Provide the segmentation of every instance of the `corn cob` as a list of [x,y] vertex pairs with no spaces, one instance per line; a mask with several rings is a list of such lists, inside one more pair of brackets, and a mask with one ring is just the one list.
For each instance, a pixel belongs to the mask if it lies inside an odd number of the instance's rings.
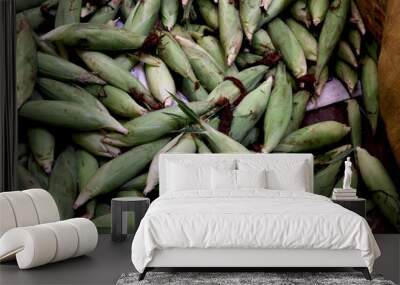
[[35,188],[41,188],[41,186],[34,176],[23,166],[19,164],[18,163],[16,167],[17,185],[17,189],[19,190],[23,190]]
[[316,173],[314,177],[314,193],[320,195],[327,196],[325,197],[330,197],[334,186],[337,179],[342,162],[341,160],[334,162],[329,165],[325,168]]
[[302,122],[305,115],[306,109],[306,107],[311,95],[309,92],[305,91],[300,91],[293,95],[293,103],[292,112],[289,124],[286,130],[285,135],[286,136],[295,131],[299,128]]
[[318,96],[320,96],[322,93],[324,87],[329,78],[329,71],[328,66],[325,66],[322,71],[320,75],[318,80],[315,83],[315,94]]
[[362,130],[361,119],[361,115],[358,103],[355,99],[352,99],[347,101],[347,113],[349,124],[351,128],[351,136],[352,146],[355,147],[360,146],[362,141]]
[[338,57],[355,68],[359,67],[358,66],[357,60],[349,44],[345,41],[341,40],[338,45],[338,49],[337,53]]
[[76,209],[89,200],[101,194],[105,194],[118,188],[130,179],[140,173],[148,164],[154,156],[169,140],[164,138],[150,143],[141,145],[134,148],[117,157],[101,166],[94,176],[90,180],[84,189],[79,195],[74,204],[74,209]]
[[254,32],[258,29],[258,25],[261,18],[260,0],[241,0],[240,3],[240,18],[244,33],[249,41],[251,42]]
[[290,18],[286,20],[286,23],[289,27],[298,41],[298,42],[302,48],[306,59],[312,61],[316,61],[317,59],[317,50],[318,50],[317,46],[318,44],[316,40],[313,36],[305,27],[298,23],[294,20]]
[[121,191],[117,193],[115,197],[144,197],[143,193],[142,193],[138,191]]
[[177,21],[177,19],[179,11],[179,0],[171,0],[169,1],[161,1],[161,20],[163,24],[164,27],[169,31],[171,31]]
[[98,52],[84,51],[79,51],[78,54],[88,67],[102,78],[112,85],[124,91],[129,93],[136,99],[143,101],[147,104],[154,109],[158,109],[160,104],[156,102],[147,89],[134,77],[127,71],[121,68],[115,63],[113,59],[104,54]]
[[[228,100],[231,104],[238,99],[242,95],[240,89],[230,80],[225,80],[218,85],[208,96],[207,100],[213,104],[220,102],[224,98]],[[239,81],[240,81],[245,90],[241,90],[248,92],[252,91],[263,77],[268,69],[269,68],[263,65],[260,65],[252,67],[243,70],[234,77]]]
[[360,147],[357,147],[357,157],[359,162],[358,164],[361,174],[361,176],[375,203],[380,209],[384,215],[397,230],[400,230],[400,206],[399,195],[394,184],[386,170],[380,161],[375,157],[370,154],[364,149]]
[[78,23],[80,22],[80,17],[82,4],[82,0],[61,0],[63,1],[59,1],[55,21],[55,27],[59,27],[60,26],[69,24]]
[[270,77],[258,87],[247,95],[240,103],[236,108],[233,113],[233,119],[231,125],[229,136],[235,140],[240,142],[245,138],[247,133],[252,129],[259,120],[266,110],[272,87],[273,81],[272,77]]
[[29,1],[25,0],[16,0],[15,3],[15,9],[17,13],[22,11],[25,10],[41,5],[45,0],[31,0]]
[[[126,20],[124,28],[129,31],[137,34],[142,35],[147,37],[154,26],[158,18],[158,14],[160,10],[161,4],[161,0],[152,0],[150,1],[138,1],[135,7],[131,10],[130,14]],[[167,1],[170,2],[171,0]]]
[[287,80],[286,71],[284,64],[280,63],[277,68],[274,86],[269,100],[264,121],[264,144],[261,152],[267,153],[271,152],[279,143],[283,137],[288,126],[291,118],[293,100],[292,89]]
[[125,183],[121,186],[119,188],[120,191],[127,191],[125,192],[134,191],[140,191],[142,192],[146,185],[147,178],[148,174],[146,173],[145,173],[134,178]]
[[351,29],[348,34],[347,38],[349,42],[359,57],[361,50],[361,36],[360,32],[356,29]]
[[357,27],[363,36],[366,32],[366,29],[360,12],[354,0],[351,0],[351,9],[350,7],[351,15],[350,20],[351,22],[356,24]]
[[327,11],[328,13],[329,5],[329,0],[309,0],[308,3],[309,8],[312,19],[314,26],[318,26],[320,23],[324,21]]
[[136,4],[136,0],[122,0],[121,7],[121,14],[122,14],[124,19],[126,19],[128,18],[131,11],[134,7]]
[[114,19],[117,14],[120,7],[121,1],[122,0],[111,0],[109,3],[101,8],[90,18],[89,23],[96,24],[106,24],[110,21],[114,20]]
[[343,137],[349,133],[350,127],[335,121],[325,121],[310,125],[293,132],[283,139],[279,145],[275,149],[276,151],[281,152],[305,152],[321,148],[335,143],[340,141]]
[[54,168],[50,177],[48,190],[54,199],[57,205],[60,215],[60,219],[68,219],[74,217],[74,212],[72,206],[75,198],[77,194],[77,188],[78,184],[77,177],[77,164],[75,151],[71,147],[67,147],[58,157],[55,163]]
[[372,58],[375,62],[378,62],[379,52],[379,47],[378,42],[373,39],[369,38],[367,38],[367,40],[365,42],[364,47],[367,55]]
[[42,12],[42,10],[45,6],[46,9],[56,6],[58,4],[58,0],[47,0],[47,1],[43,3],[39,6],[25,10],[16,15],[18,16],[16,17],[25,17],[29,24],[31,28],[31,29],[35,30],[39,28],[46,20]]
[[[350,184],[353,189],[357,189],[358,183],[358,176],[357,169],[353,167],[352,166],[352,171],[351,182]],[[336,183],[334,188],[343,188],[343,184],[344,176],[342,176]]]
[[316,73],[316,77],[317,81],[320,78],[322,71],[327,64],[339,40],[345,25],[350,6],[350,0],[334,0],[330,5],[331,8],[328,10],[320,35],[318,43],[318,51]]
[[196,145],[193,138],[191,134],[186,134],[182,133],[173,139],[157,152],[158,153],[154,156],[150,165],[148,174],[146,182],[146,186],[144,190],[143,189],[143,194],[147,195],[149,193],[158,185],[159,181],[159,172],[158,168],[159,162],[159,155],[163,153],[196,153]]
[[307,71],[307,65],[305,56],[302,48],[295,36],[288,26],[281,20],[281,19],[277,18],[270,22],[267,28],[267,31],[271,38],[274,45],[279,51],[281,54],[283,59],[288,67],[296,78],[306,75]]
[[194,71],[196,76],[199,80],[201,84],[206,90],[211,91],[221,82],[223,81],[224,72],[216,62],[211,55],[200,46],[193,42],[179,36],[176,36],[176,39],[183,49]]
[[53,78],[64,81],[69,81],[78,82],[84,84],[92,83],[99,84],[104,84],[106,82],[81,67],[59,57],[47,54],[40,52],[37,53],[38,67],[38,71],[40,75]]
[[55,48],[53,44],[42,40],[39,37],[35,32],[32,32],[33,37],[37,46],[38,51],[40,51],[47,54],[55,56],[59,56],[58,55]]
[[131,70],[139,61],[136,57],[126,54],[122,54],[115,58],[114,59],[115,63],[121,68],[128,71],[132,71]]
[[283,0],[277,1],[273,0],[269,6],[265,14],[262,18],[259,24],[260,27],[267,23],[268,23],[272,20],[288,7],[288,6],[292,4],[295,0]]
[[95,212],[95,217],[103,216],[106,215],[110,214],[111,210],[111,208],[109,204],[105,203],[99,203],[96,205]]
[[258,128],[252,128],[241,141],[241,144],[246,147],[255,143],[259,140],[261,133],[260,129]]
[[220,40],[225,52],[225,60],[228,66],[231,66],[240,50],[242,43],[243,37],[242,26],[241,28],[239,13],[234,4],[233,1],[227,0],[220,0],[218,3],[218,8],[219,32]]
[[195,141],[197,148],[197,153],[201,153],[199,154],[206,153],[212,153],[210,149],[208,147],[200,138],[196,137],[195,136]]
[[107,144],[102,141],[105,137],[105,134],[98,133],[94,132],[83,132],[81,133],[74,133],[72,136],[73,141],[80,146],[89,152],[97,156],[106,157],[110,158],[115,157],[121,153],[120,149],[116,147]]
[[290,7],[290,12],[293,18],[297,21],[302,23],[308,28],[310,27],[311,23],[311,17],[310,12],[307,6],[307,4],[305,0],[298,0]]
[[363,98],[364,106],[366,110],[368,119],[372,129],[374,135],[377,127],[379,109],[378,78],[378,74],[377,65],[375,61],[370,57],[366,57],[363,61],[361,78],[363,94]]
[[[190,37],[197,38],[202,37],[207,35],[205,34],[209,34],[214,32],[211,28],[205,25],[196,24],[190,23],[186,23],[185,26],[185,28]],[[186,36],[185,37],[186,39]]]
[[54,155],[55,139],[53,135],[47,130],[42,128],[37,127],[35,128],[28,128],[28,137],[29,145],[35,159],[39,166],[43,168],[46,173],[51,173],[52,166],[54,159]]
[[200,85],[196,90],[195,86],[196,87],[194,83],[188,79],[184,78],[182,80],[182,92],[189,100],[190,101],[202,101],[207,99],[208,95],[207,91]]
[[355,71],[346,63],[342,61],[338,60],[335,65],[335,73],[338,78],[345,83],[346,86],[350,94],[352,94],[356,85],[358,80],[358,76],[356,71]]
[[165,62],[168,67],[183,77],[188,79],[192,81],[193,83],[198,84],[197,79],[193,71],[189,61],[186,56],[183,50],[170,33],[166,32],[163,32],[160,39],[160,42],[157,48],[158,54],[161,59]]
[[340,146],[326,152],[322,154],[316,155],[314,158],[314,164],[317,165],[321,165],[330,164],[335,158],[342,157],[342,158],[346,157],[353,151],[352,149],[352,145],[348,144],[342,146]]
[[140,48],[143,44],[146,38],[147,37],[130,32],[124,29],[120,29],[107,25],[101,25],[89,23],[81,23],[79,24],[72,24],[61,26],[43,35],[40,39],[64,44],[66,46],[76,47],[84,49],[95,50],[132,50]]
[[17,108],[19,108],[32,94],[35,83],[36,76],[37,70],[37,58],[36,47],[31,30],[29,24],[23,16],[17,17],[16,38],[16,98]]
[[107,115],[109,115],[109,113],[102,103],[95,98],[83,88],[76,85],[70,85],[54,80],[46,78],[39,78],[37,81],[39,89],[46,99],[61,101],[66,101],[73,102],[84,105],[90,106]]
[[261,29],[254,33],[254,35],[251,44],[254,49],[256,54],[260,55],[264,55],[271,52],[276,50],[274,46],[270,37],[266,31],[262,29]]
[[260,62],[263,58],[262,56],[255,54],[249,53],[251,52],[243,51],[245,52],[240,52],[237,57],[235,63],[241,68],[245,68],[256,64]]
[[20,110],[20,116],[49,125],[57,126],[79,130],[85,131],[103,129],[113,130],[125,134],[128,132],[118,121],[95,108],[73,102],[41,100],[39,101],[30,101],[23,105]]
[[207,25],[211,27],[212,29],[217,30],[219,27],[218,15],[218,11],[217,7],[213,4],[211,0],[197,0],[197,3],[199,11],[201,15],[201,16]]
[[224,70],[225,73],[229,68],[224,59],[224,52],[222,47],[218,39],[212,36],[204,36],[202,37],[196,38],[197,44],[199,45],[211,55],[216,63],[218,64],[219,68],[220,69]]
[[49,179],[48,175],[44,171],[35,160],[32,154],[31,156],[30,154],[27,165],[28,169],[28,170],[35,179],[40,185],[42,189],[48,189],[48,185]]

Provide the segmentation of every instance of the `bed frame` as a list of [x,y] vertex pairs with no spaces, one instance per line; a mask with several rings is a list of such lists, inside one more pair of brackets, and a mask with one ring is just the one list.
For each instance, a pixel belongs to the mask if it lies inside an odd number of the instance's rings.
[[[211,248],[207,249],[185,248],[170,248],[168,249],[156,250],[152,260],[145,269],[139,276],[139,280],[143,280],[147,272],[154,269],[169,269],[173,268],[178,269],[196,269],[200,268],[212,271],[215,269],[223,268],[236,271],[250,271],[262,269],[281,268],[289,269],[308,268],[312,269],[319,268],[324,268],[328,269],[339,268],[352,268],[362,272],[367,281],[372,279],[359,250],[340,250],[318,249],[247,249],[229,248],[219,249]],[[200,163],[205,163],[212,164],[214,160],[223,159],[246,159],[253,158],[271,160],[275,160],[288,159],[296,161],[304,161],[307,166],[308,186],[306,192],[313,192],[313,156],[309,154],[191,154],[164,154],[160,156],[159,164],[160,180],[160,195],[162,195],[168,190],[165,186],[168,178],[166,174],[166,161],[186,159]]]

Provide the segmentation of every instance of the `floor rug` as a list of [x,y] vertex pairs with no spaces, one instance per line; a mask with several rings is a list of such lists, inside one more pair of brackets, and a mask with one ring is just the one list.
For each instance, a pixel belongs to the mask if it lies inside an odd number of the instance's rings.
[[142,285],[153,284],[162,285],[166,284],[171,285],[201,284],[224,285],[245,285],[249,284],[282,285],[315,284],[320,285],[357,285],[361,284],[376,285],[396,285],[392,281],[384,280],[382,276],[372,274],[373,280],[371,281],[366,280],[361,273],[357,272],[148,272],[144,280],[138,281],[139,273],[132,273],[122,274],[116,285]]

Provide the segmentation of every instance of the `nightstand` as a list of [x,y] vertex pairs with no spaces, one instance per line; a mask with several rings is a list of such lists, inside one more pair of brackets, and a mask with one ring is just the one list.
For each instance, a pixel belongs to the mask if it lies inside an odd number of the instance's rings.
[[366,218],[366,200],[362,198],[353,198],[355,199],[348,200],[332,199],[333,202],[340,205],[345,208],[358,214],[364,218]]

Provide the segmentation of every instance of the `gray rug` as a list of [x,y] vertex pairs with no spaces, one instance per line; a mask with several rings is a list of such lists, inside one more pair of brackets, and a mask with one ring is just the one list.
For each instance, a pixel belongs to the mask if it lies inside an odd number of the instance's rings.
[[161,285],[165,284],[172,285],[200,284],[225,285],[244,285],[248,284],[283,285],[313,284],[328,285],[356,285],[360,284],[377,285],[396,285],[391,281],[384,280],[381,276],[373,275],[373,281],[366,280],[360,272],[322,272],[318,273],[312,272],[226,272],[148,272],[144,280],[138,281],[138,273],[134,273],[122,274],[116,285],[139,285],[154,284]]

